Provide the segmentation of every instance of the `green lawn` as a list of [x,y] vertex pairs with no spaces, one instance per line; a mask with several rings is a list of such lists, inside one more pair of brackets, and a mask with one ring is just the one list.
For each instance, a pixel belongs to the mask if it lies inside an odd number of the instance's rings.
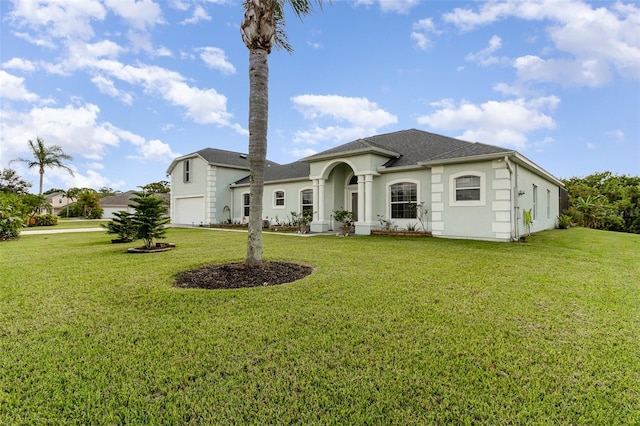
[[102,219],[66,219],[58,218],[58,224],[53,226],[44,226],[30,227],[26,229],[31,230],[51,230],[64,229],[87,228],[99,228],[103,224],[107,224],[110,220]]
[[243,261],[247,234],[198,229],[169,229],[167,241],[178,244],[174,251],[152,254],[125,254],[126,249],[140,244],[112,245],[106,233],[24,235],[17,241],[0,242],[0,424],[23,425],[56,424],[446,424],[640,424],[640,236],[579,229],[542,232],[521,243],[497,243],[422,238],[357,237],[264,235],[265,259],[302,262],[317,267],[315,273],[299,282],[271,287],[216,291],[175,289],[171,286],[176,273],[210,263]]

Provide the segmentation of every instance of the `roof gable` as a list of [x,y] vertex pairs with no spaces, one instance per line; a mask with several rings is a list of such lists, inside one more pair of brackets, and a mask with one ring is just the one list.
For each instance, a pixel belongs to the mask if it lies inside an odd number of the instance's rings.
[[359,139],[322,152],[301,160],[312,162],[333,157],[346,156],[369,150],[369,152],[388,153],[389,161],[384,165],[386,168],[417,165],[421,163],[455,158],[464,159],[476,156],[514,152],[513,151],[495,146],[478,143],[474,143],[415,129],[410,129],[401,131],[368,137]]

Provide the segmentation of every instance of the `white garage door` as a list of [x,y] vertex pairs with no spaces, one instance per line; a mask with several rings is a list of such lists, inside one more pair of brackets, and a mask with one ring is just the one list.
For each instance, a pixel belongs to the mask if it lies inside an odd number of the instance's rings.
[[174,219],[173,223],[180,224],[186,224],[190,225],[193,224],[198,225],[201,223],[205,223],[205,218],[204,197],[198,197],[180,198],[175,200],[176,204],[175,208],[176,216]]

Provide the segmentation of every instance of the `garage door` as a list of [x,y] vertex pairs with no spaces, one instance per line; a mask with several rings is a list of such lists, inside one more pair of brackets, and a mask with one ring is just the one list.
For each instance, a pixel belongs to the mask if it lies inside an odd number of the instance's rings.
[[193,224],[198,225],[201,223],[206,223],[205,219],[204,196],[198,197],[180,198],[175,200],[176,204],[175,209],[175,217],[172,223],[181,224],[187,224],[189,225]]

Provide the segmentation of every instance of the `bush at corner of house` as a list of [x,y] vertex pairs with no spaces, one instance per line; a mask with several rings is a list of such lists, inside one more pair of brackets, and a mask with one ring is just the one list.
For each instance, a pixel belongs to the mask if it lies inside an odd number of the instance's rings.
[[573,223],[573,218],[571,215],[567,214],[562,214],[558,216],[557,220],[558,228],[563,229],[568,229]]

